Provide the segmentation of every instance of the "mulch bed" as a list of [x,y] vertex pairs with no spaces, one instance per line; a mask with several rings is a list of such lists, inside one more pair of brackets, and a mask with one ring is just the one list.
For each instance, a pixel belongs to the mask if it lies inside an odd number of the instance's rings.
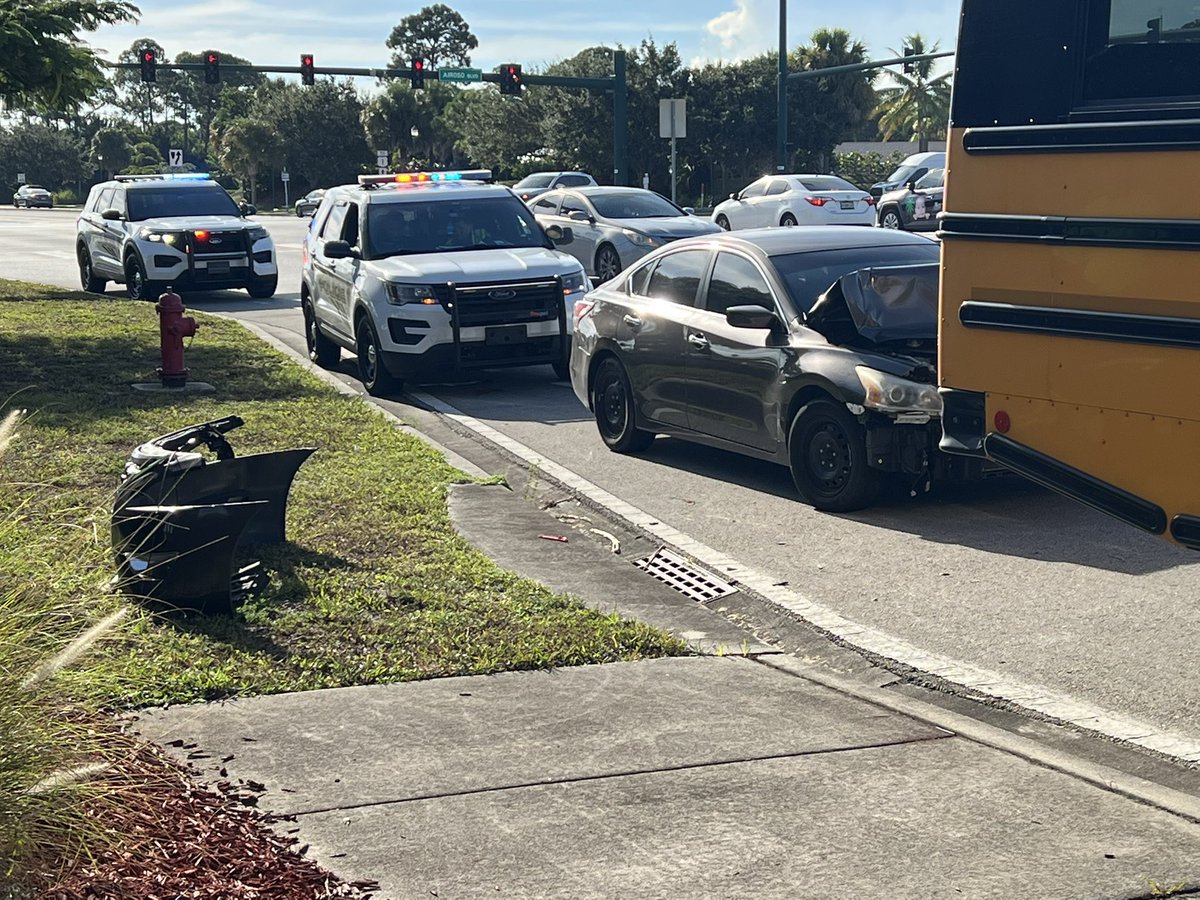
[[375,882],[343,882],[295,849],[297,838],[281,835],[269,825],[291,817],[270,817],[252,808],[258,785],[220,783],[215,791],[194,785],[187,771],[163,755],[157,748],[122,736],[117,741],[123,743],[119,773],[106,776],[98,783],[107,789],[85,803],[82,814],[96,825],[96,831],[119,836],[88,847],[92,858],[82,857],[64,867],[53,877],[46,876],[38,896],[44,900],[178,900],[200,898],[227,898],[231,900],[312,900],[316,898],[365,898],[378,889]]

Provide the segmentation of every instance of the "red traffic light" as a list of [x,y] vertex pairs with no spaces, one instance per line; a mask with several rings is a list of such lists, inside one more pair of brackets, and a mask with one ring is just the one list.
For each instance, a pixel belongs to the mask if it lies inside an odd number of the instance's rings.
[[423,70],[424,65],[422,60],[414,60],[413,65],[414,69],[419,70]]
[[143,59],[148,62],[154,61],[155,57],[153,51],[147,50],[143,52]]
[[302,65],[308,66],[313,64],[314,60],[311,55],[306,55],[302,57]]

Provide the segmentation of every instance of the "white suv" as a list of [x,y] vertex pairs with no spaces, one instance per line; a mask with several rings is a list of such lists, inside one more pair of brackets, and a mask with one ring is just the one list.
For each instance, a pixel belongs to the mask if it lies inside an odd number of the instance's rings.
[[337,365],[343,348],[357,355],[360,379],[372,395],[398,390],[405,378],[421,379],[472,368],[552,364],[558,377],[567,379],[573,307],[590,285],[578,261],[554,248],[573,239],[569,229],[554,227],[543,231],[528,207],[507,187],[487,183],[489,171],[360,176],[360,184],[329,189],[313,219],[303,248],[301,294],[309,356],[325,368]]
[[250,204],[238,205],[221,186],[202,175],[156,175],[148,176],[125,176],[93,186],[77,223],[76,253],[83,290],[103,293],[109,280],[125,284],[132,299],[152,300],[169,287],[176,291],[245,288],[253,298],[270,298],[277,288],[278,272],[274,244],[265,228],[244,218],[256,211]]

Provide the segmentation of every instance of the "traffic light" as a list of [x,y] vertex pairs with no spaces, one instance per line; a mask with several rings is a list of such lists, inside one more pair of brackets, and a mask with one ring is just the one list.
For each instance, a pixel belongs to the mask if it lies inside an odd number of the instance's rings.
[[141,49],[139,58],[141,79],[142,83],[151,83],[156,81],[156,54],[153,48],[149,46],[146,46]]
[[520,64],[510,64],[503,64],[500,69],[500,93],[504,94],[519,95],[522,90],[522,68]]
[[414,57],[411,61],[411,86],[413,90],[424,89],[425,69],[423,59]]
[[300,61],[300,68],[302,84],[307,85],[314,85],[315,81],[314,58],[312,54],[301,54]]
[[205,84],[220,84],[220,67],[219,54],[215,51],[210,50],[205,52],[204,57],[204,66]]
[[[905,74],[913,74],[915,71],[915,63],[906,59],[903,63],[902,68],[902,72]],[[911,57],[916,55],[916,52],[914,48],[905,46],[903,49],[903,53],[904,57]]]

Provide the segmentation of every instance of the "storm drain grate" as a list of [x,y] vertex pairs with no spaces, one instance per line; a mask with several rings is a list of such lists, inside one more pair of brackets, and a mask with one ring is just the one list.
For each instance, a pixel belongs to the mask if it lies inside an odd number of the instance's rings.
[[661,548],[650,556],[637,560],[634,564],[659,580],[694,600],[704,602],[727,596],[736,593],[737,589],[702,569],[698,568],[680,556],[664,548]]

